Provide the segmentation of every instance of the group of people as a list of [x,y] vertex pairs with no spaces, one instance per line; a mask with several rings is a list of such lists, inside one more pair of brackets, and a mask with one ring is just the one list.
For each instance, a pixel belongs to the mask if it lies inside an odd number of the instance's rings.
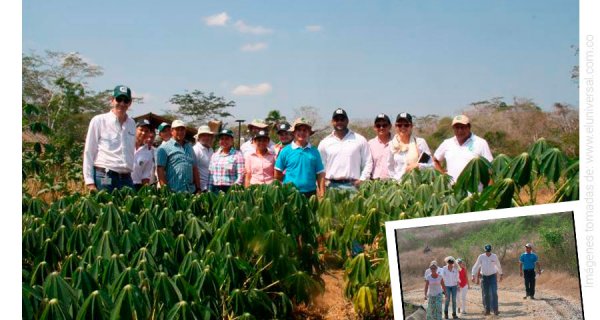
[[[470,288],[470,284],[467,275],[467,268],[464,259],[449,256],[444,259],[446,265],[440,268],[435,260],[430,263],[424,274],[425,285],[424,290],[425,298],[428,302],[427,315],[427,320],[442,320],[442,311],[445,319],[449,319],[449,306],[452,301],[452,319],[458,319],[457,308],[458,302],[458,314],[467,315],[467,293]],[[500,262],[496,254],[492,253],[492,248],[491,244],[485,244],[483,253],[478,256],[471,270],[471,282],[481,281],[482,302],[484,311],[484,315],[499,314],[498,304],[497,283],[503,279],[503,274]],[[536,269],[538,275],[541,274],[541,268],[536,254],[532,252],[532,244],[526,243],[524,252],[519,256],[519,264],[520,276],[524,278],[526,294],[523,299],[534,299],[535,289]],[[445,296],[445,304],[442,310],[442,296]]]
[[[334,111],[331,120],[332,132],[322,140],[316,148],[310,144],[310,137],[314,132],[311,124],[303,118],[296,119],[292,124],[280,123],[276,129],[279,141],[275,143],[269,138],[269,125],[261,120],[254,120],[247,126],[252,138],[235,150],[233,131],[226,129],[213,133],[208,126],[199,126],[193,145],[186,140],[186,124],[180,120],[160,124],[156,130],[162,142],[156,149],[152,146],[154,131],[147,120],[135,122],[126,113],[132,102],[131,89],[120,84],[113,91],[110,111],[96,116],[91,120],[86,138],[83,168],[84,180],[90,190],[101,189],[110,190],[124,186],[138,187],[156,182],[161,187],[167,187],[176,192],[226,191],[234,185],[270,184],[275,180],[293,184],[302,194],[323,196],[326,188],[336,188],[354,191],[363,182],[370,179],[391,179],[400,180],[404,174],[416,169],[435,169],[448,174],[455,181],[468,162],[476,156],[482,156],[491,161],[492,156],[487,142],[471,132],[470,120],[464,115],[455,116],[451,124],[455,135],[444,141],[432,155],[425,139],[413,135],[413,116],[405,112],[398,114],[395,120],[395,133],[392,135],[392,121],[385,113],[375,116],[374,127],[377,136],[369,141],[360,134],[349,129],[349,117],[344,109],[339,108]],[[218,140],[218,150],[212,150],[214,138]]]

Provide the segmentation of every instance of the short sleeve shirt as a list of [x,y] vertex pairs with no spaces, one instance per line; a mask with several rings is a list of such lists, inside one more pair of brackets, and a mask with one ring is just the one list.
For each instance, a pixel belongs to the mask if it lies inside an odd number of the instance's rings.
[[432,277],[432,275],[430,274],[426,276],[426,282],[427,280],[429,284],[428,288],[428,292],[427,295],[431,297],[436,296],[442,293],[442,287],[441,285],[442,277],[439,273],[437,277],[437,278]]
[[273,182],[274,178],[274,174],[275,154],[268,151],[264,156],[259,156],[256,152],[252,152],[248,153],[245,157],[245,172],[251,174],[250,184],[269,184]]
[[196,188],[193,179],[193,167],[198,165],[192,146],[187,142],[183,145],[177,143],[175,139],[171,139],[158,147],[157,153],[157,165],[165,168],[168,187],[175,192],[195,192]]
[[275,169],[281,172],[285,172],[283,183],[292,183],[301,193],[312,192],[316,190],[316,177],[319,173],[324,172],[324,167],[318,150],[309,144],[305,147],[301,147],[293,142],[281,150],[275,164]]
[[533,253],[529,253],[529,254],[525,252],[526,253],[522,253],[519,259],[519,260],[523,265],[523,270],[534,270],[535,268],[535,264],[538,260],[538,258],[536,254],[532,252]]
[[455,183],[468,162],[479,155],[491,162],[493,157],[489,148],[487,141],[471,133],[471,135],[461,146],[455,136],[454,137],[444,140],[435,152],[434,157],[439,161],[446,160],[447,170],[448,173],[452,178]]

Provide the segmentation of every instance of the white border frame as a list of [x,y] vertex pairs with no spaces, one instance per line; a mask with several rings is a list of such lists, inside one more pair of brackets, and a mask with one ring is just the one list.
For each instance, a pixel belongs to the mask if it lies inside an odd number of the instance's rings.
[[[553,204],[549,204],[502,209],[482,211],[449,215],[393,221],[389,221],[385,223],[390,273],[390,277],[392,293],[394,314],[394,319],[404,319],[400,284],[398,258],[396,239],[396,230],[428,226],[462,223],[467,222],[480,221],[538,215],[567,212],[573,212],[575,228],[575,234],[577,241],[580,282],[580,288],[583,300],[585,296],[584,289],[581,280],[584,274],[581,267],[582,258],[581,249],[582,239],[584,234],[582,222],[583,217],[580,208],[580,201],[572,201]],[[589,314],[584,300],[581,301],[584,306],[584,315],[589,319],[596,319]],[[588,306],[592,305],[590,300]]]

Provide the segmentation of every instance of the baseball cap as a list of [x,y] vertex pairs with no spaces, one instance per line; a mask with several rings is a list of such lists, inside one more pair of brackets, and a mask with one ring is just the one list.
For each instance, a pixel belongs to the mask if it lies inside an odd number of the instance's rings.
[[114,88],[113,93],[113,97],[125,96],[130,99],[131,99],[131,89],[126,86],[122,85],[118,85]]
[[531,248],[532,248],[532,244],[528,243],[524,245],[526,246],[524,247]]
[[453,256],[449,256],[445,258],[445,262],[448,263],[454,263],[455,261],[454,257]]
[[277,126],[277,133],[281,132],[282,131],[289,131],[291,127],[289,123],[285,122],[281,123]]
[[470,123],[470,122],[469,118],[465,115],[458,115],[453,118],[452,125],[453,126],[456,124],[461,124],[466,125]]
[[463,262],[463,259],[462,258],[458,258],[457,257],[456,262],[459,263]]
[[267,131],[263,130],[260,130],[253,138],[253,139],[262,138],[267,138],[271,139],[270,138]]
[[404,120],[412,124],[413,123],[412,118],[412,117],[409,113],[403,112],[401,113],[399,113],[396,118],[396,123],[401,122],[401,120]]
[[210,130],[209,126],[205,125],[201,125],[203,126],[198,127],[197,134],[193,137],[197,138],[202,134],[207,134],[214,135],[214,133]]
[[493,247],[489,244],[486,244],[484,247],[485,251],[487,252],[491,252],[492,248]]
[[168,127],[172,127],[171,126],[170,124],[166,122],[162,122],[158,127],[157,129],[159,133],[160,132],[161,132]]
[[229,129],[222,129],[217,135],[217,137],[221,137],[221,136],[225,135],[229,136],[233,138],[234,136],[233,131]]
[[249,124],[248,125],[249,127],[252,126],[262,129],[264,129],[268,127],[269,126],[264,120],[260,119],[255,119]]
[[332,119],[336,117],[337,116],[343,116],[347,119],[348,118],[347,114],[345,110],[341,108],[338,108],[333,112]]
[[150,126],[150,122],[146,119],[141,119],[143,120],[139,120],[136,124],[136,127],[149,126]]
[[180,127],[186,127],[185,123],[183,121],[179,120],[174,120],[171,125],[171,127],[172,129]]
[[377,115],[374,121],[374,123],[375,123],[380,120],[384,120],[385,121],[389,124],[391,124],[391,120],[390,119],[386,114],[381,113]]

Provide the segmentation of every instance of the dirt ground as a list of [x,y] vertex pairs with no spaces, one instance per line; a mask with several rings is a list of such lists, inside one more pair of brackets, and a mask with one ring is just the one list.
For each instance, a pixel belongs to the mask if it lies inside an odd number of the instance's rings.
[[325,292],[316,298],[314,304],[307,308],[302,306],[297,309],[296,312],[297,318],[305,319],[342,320],[346,319],[351,320],[357,319],[357,316],[353,308],[352,302],[344,297],[344,281],[343,277],[344,271],[340,269],[331,269],[321,276],[325,283]]
[[[532,319],[583,319],[580,298],[572,293],[568,294],[561,294],[556,287],[556,283],[553,284],[554,290],[545,285],[536,288],[535,300],[528,299],[524,300],[524,286],[518,280],[514,278],[499,284],[498,295],[500,315],[485,317],[483,314],[484,310],[482,305],[481,290],[480,285],[472,285],[467,295],[467,315],[459,315],[460,319],[515,319],[519,320]],[[427,303],[424,299],[423,288],[418,288],[414,286],[403,295],[403,301],[417,305],[423,305],[426,309]]]

